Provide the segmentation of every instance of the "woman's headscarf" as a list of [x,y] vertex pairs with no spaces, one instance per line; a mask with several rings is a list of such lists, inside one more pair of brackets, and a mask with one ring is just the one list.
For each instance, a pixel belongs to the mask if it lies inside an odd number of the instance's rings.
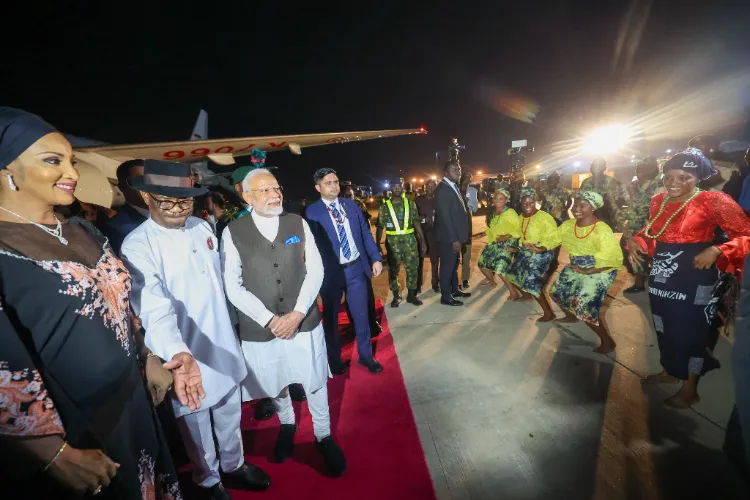
[[596,210],[604,206],[604,202],[603,197],[599,194],[593,191],[580,191],[576,196],[576,198],[582,199],[590,204],[594,210]]
[[496,188],[495,194],[499,193],[503,194],[506,198],[506,200],[510,201],[511,197],[510,192],[508,189],[502,187],[497,189]]
[[57,130],[38,116],[19,109],[7,107],[0,107],[0,170],[4,169],[40,138]]
[[533,188],[527,187],[521,190],[520,197],[522,199],[528,197],[530,197],[536,200],[538,199],[537,194],[537,193]]
[[703,181],[716,174],[716,170],[712,166],[710,160],[704,156],[700,150],[695,148],[689,148],[676,154],[669,159],[663,166],[663,171],[666,175],[667,171],[678,169],[688,172],[697,177],[698,181]]

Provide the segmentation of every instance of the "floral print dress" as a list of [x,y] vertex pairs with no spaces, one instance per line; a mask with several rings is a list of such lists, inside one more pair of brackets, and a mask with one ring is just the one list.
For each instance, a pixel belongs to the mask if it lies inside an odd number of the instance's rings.
[[[181,498],[175,470],[146,389],[130,328],[130,275],[104,238],[87,222],[73,219],[63,224],[63,234],[70,242],[66,245],[32,225],[0,222],[0,434],[10,437],[62,435],[73,448],[99,449],[121,466],[109,487],[96,496],[100,499],[169,500]],[[20,488],[26,498],[65,498],[65,492],[42,472],[30,479],[2,478],[9,489]]]
[[[537,298],[541,296],[546,276],[554,255],[554,249],[560,246],[558,227],[555,219],[544,211],[537,211],[529,217],[522,216],[520,224],[521,230],[520,247],[516,254],[514,259],[508,270],[507,279],[522,290]],[[540,254],[533,252],[524,246],[528,243],[533,243],[548,250]]]
[[561,225],[559,229],[563,249],[570,254],[570,264],[582,269],[603,268],[608,270],[599,273],[585,274],[575,271],[569,265],[563,269],[550,292],[551,298],[563,308],[569,311],[582,321],[598,326],[601,308],[623,262],[623,255],[616,237],[610,227],[601,221],[596,222],[593,226],[576,227],[576,220],[568,220]]

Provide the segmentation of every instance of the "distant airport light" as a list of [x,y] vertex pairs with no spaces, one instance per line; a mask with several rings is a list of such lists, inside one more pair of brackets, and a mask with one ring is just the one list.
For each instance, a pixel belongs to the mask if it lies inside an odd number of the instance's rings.
[[390,186],[389,182],[386,182],[383,184],[385,188],[389,188]]
[[411,180],[412,182],[416,182],[418,180],[416,178],[412,178]]
[[673,151],[671,149],[667,149],[666,152],[668,154],[669,154]]
[[480,170],[476,173],[479,175],[482,175],[483,172]]
[[584,149],[591,154],[602,155],[613,153],[617,151],[627,143],[630,137],[630,131],[623,125],[612,125],[595,130],[584,138]]
[[434,175],[432,176],[431,177],[432,180],[436,180],[437,176]]
[[542,168],[541,167],[540,163],[539,165],[538,163],[535,168],[538,169]]
[[424,183],[424,179],[420,178],[419,181],[420,183]]

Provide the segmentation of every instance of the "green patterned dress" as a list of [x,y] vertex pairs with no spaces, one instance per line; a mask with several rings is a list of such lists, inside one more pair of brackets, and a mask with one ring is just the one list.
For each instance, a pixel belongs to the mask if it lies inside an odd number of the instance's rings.
[[[522,290],[537,298],[541,296],[545,276],[553,259],[554,249],[560,246],[558,227],[555,219],[544,211],[537,211],[530,217],[521,217],[521,229],[520,248],[516,254],[513,262],[508,269],[507,279]],[[545,253],[538,254],[524,247],[525,243],[532,243],[547,249]]]
[[622,252],[612,229],[600,220],[593,226],[575,228],[576,220],[570,220],[563,223],[559,229],[562,247],[570,256],[570,264],[583,269],[602,268],[606,271],[586,275],[575,271],[569,265],[564,268],[550,292],[551,298],[563,308],[575,315],[579,319],[594,326],[599,326],[600,310],[623,262]]
[[[518,246],[518,241],[521,235],[520,226],[520,218],[515,210],[506,206],[500,214],[494,214],[488,225],[487,235],[488,241],[478,260],[478,266],[483,269],[487,269],[499,275],[505,275],[513,259],[513,253],[507,249]],[[511,235],[509,239],[503,242],[496,242],[497,236]]]

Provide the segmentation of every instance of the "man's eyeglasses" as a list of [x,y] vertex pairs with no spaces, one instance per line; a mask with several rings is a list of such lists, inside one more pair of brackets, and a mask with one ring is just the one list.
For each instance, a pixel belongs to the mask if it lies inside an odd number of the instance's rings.
[[265,198],[265,196],[269,196],[272,192],[278,192],[278,194],[281,194],[283,190],[282,186],[268,186],[258,189],[250,190],[253,191],[257,191],[261,193]]
[[188,209],[192,206],[194,202],[193,198],[189,198],[172,200],[165,200],[159,199],[150,194],[149,195],[158,205],[160,209],[165,210],[170,210],[177,206],[178,204],[181,209]]

